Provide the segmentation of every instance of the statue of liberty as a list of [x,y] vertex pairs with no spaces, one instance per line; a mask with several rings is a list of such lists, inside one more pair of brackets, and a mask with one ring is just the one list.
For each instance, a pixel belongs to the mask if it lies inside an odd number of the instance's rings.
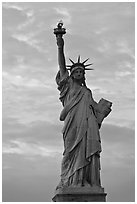
[[63,109],[60,115],[60,120],[64,122],[64,126],[62,132],[63,133],[64,147],[63,158],[61,168],[61,180],[57,188],[57,189],[65,187],[84,187],[82,186],[92,187],[94,186],[101,187],[100,174],[100,163],[101,143],[99,130],[101,126],[103,120],[110,112],[112,103],[106,100],[102,99],[98,103],[93,99],[92,92],[86,85],[85,78],[85,74],[86,70],[93,70],[87,67],[93,64],[86,64],[88,58],[82,62],[80,56],[78,56],[77,63],[70,59],[72,64],[68,66],[66,65],[64,51],[64,41],[62,36],[66,33],[65,28],[62,29],[63,23],[59,21],[58,28],[54,29],[54,34],[56,34],[56,37],[58,49],[58,56],[59,70],[56,77],[56,81],[58,88],[60,92],[60,100],[63,106]]

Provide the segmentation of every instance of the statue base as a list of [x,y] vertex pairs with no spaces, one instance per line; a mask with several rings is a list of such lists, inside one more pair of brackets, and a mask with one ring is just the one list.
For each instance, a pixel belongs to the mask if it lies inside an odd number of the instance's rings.
[[55,196],[52,198],[53,202],[106,202],[106,193],[104,193],[104,188],[96,186],[92,187],[87,187],[83,186],[85,187],[64,187],[57,190],[56,189]]

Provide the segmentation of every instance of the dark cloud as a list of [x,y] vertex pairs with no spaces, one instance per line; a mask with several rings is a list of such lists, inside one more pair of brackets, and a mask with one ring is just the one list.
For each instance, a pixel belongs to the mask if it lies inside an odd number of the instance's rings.
[[54,149],[54,147],[58,146],[58,147],[62,148],[62,135],[61,130],[63,126],[60,124],[61,125],[56,124],[52,124],[47,122],[39,122],[39,121],[31,123],[31,124],[27,126],[22,124],[18,123],[18,121],[14,119],[10,120],[11,119],[5,120],[7,121],[3,120],[3,143],[8,144],[9,144],[10,141],[18,140],[29,144],[36,144],[50,146]]
[[102,183],[104,186],[107,193],[108,193],[107,198],[108,201],[111,202],[115,201],[116,202],[134,202],[135,196],[135,145],[134,147],[135,139],[134,130],[130,129],[131,128],[120,127],[112,125],[104,125],[102,128],[101,132],[102,144],[102,148],[103,150],[101,155],[102,171],[101,170],[102,176]]
[[[133,170],[126,168],[123,165],[123,168],[121,167],[116,168],[116,167],[111,168],[108,162],[107,169],[103,170],[102,168],[102,183],[105,188],[105,190],[107,193],[107,201],[110,202],[134,202],[135,200],[135,177],[134,170]],[[130,166],[130,163],[129,164]]]
[[[120,167],[134,169],[135,165],[135,134],[134,130],[129,128],[116,126],[112,125],[104,125],[102,128],[101,132],[102,144],[104,158],[103,163],[104,161],[104,168],[107,169],[107,160],[110,161],[110,165],[111,165],[117,168],[120,166]],[[106,156],[106,161],[105,159]]]
[[15,156],[6,156],[6,158],[4,158],[4,161],[9,160],[9,168],[4,169],[3,172],[3,202],[51,202],[52,196],[53,198],[55,188],[59,181],[60,167],[61,160],[58,157],[54,158],[42,158],[38,157],[33,160],[28,160],[23,157],[14,155]]
[[[62,155],[58,155],[51,157],[32,156],[11,154],[4,154],[3,158],[4,162],[3,165],[5,168],[3,171],[3,201],[8,202],[50,202],[52,197],[54,193],[54,190],[59,181],[60,169]],[[107,193],[107,201],[124,202],[134,202],[134,160],[130,158],[132,151],[134,147],[134,138],[132,130],[110,125],[104,125],[101,130],[102,144],[103,151],[101,155],[101,161],[102,167],[101,171],[102,185]],[[60,129],[52,125],[47,126],[44,123],[35,125],[34,129],[29,131],[31,136],[28,140],[28,144],[35,141],[40,141],[44,144],[45,140],[49,144],[55,145],[53,141],[55,140],[56,146],[61,142],[62,138],[57,136],[60,133]],[[44,138],[44,134],[41,135],[43,129],[46,130],[46,136],[48,133],[48,137]],[[123,157],[115,155],[110,151],[115,151]],[[117,144],[118,146],[119,149],[117,149]],[[128,158],[127,155],[127,150],[128,152]],[[25,136],[24,139],[25,142]]]
[[101,133],[103,136],[104,141],[110,143],[123,143],[123,142],[127,144],[131,143],[132,144],[134,145],[135,135],[135,134],[134,130],[131,129],[127,127],[123,127],[111,125],[107,125],[105,124],[102,126]]

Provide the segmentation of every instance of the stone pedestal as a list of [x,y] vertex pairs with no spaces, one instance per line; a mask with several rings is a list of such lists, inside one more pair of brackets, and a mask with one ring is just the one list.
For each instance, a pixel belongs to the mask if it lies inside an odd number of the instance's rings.
[[55,202],[106,202],[106,193],[104,193],[104,189],[100,187],[96,186],[92,187],[66,187],[56,190],[55,195],[52,199]]

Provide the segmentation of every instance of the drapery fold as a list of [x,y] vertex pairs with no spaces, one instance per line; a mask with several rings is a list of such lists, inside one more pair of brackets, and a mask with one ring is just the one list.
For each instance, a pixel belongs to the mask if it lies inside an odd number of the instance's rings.
[[60,94],[60,99],[63,105],[63,109],[60,115],[60,120],[64,121],[64,126],[62,131],[63,135],[64,145],[64,150],[62,163],[61,174],[61,181],[62,185],[74,185],[78,184],[83,185],[100,185],[100,160],[101,144],[99,130],[96,115],[97,108],[97,104],[92,97],[91,91],[86,87],[82,86],[76,91],[74,95],[70,97],[70,91],[72,87],[72,80],[69,76],[67,72],[61,79],[59,72],[57,75],[56,80]]

